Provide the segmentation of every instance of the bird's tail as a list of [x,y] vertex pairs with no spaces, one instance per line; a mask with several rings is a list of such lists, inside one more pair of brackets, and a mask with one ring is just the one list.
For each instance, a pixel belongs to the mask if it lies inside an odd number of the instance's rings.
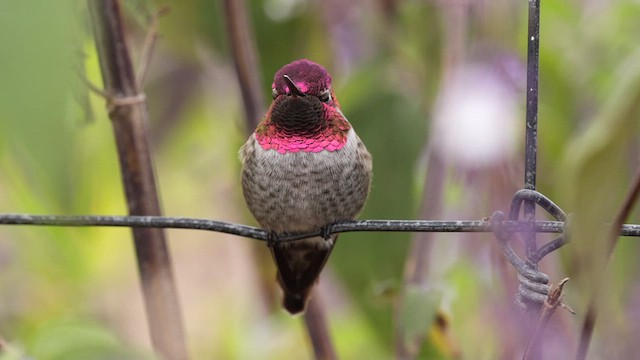
[[[311,243],[305,240],[295,242],[286,244],[275,244],[271,249],[278,271],[278,281],[284,293],[283,306],[289,313],[296,314],[304,311],[309,295],[318,279],[321,272],[332,250],[334,240],[325,245],[319,247],[317,243]],[[320,238],[322,242],[326,240]]]
[[283,298],[283,307],[292,315],[300,313],[304,311],[306,306],[306,302],[309,295],[304,294],[300,294],[290,293],[285,292]]

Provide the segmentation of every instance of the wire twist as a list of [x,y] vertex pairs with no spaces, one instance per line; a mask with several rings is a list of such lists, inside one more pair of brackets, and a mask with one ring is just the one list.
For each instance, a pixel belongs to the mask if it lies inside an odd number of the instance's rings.
[[[562,209],[547,197],[537,191],[529,189],[523,189],[516,192],[512,200],[508,219],[502,211],[495,211],[491,218],[492,230],[498,241],[499,247],[505,257],[518,272],[518,277],[520,284],[516,298],[518,305],[524,309],[530,308],[529,304],[542,304],[546,300],[550,290],[548,276],[537,269],[539,261],[550,253],[558,249],[570,241],[569,221],[568,217]],[[563,224],[563,230],[559,236],[540,247],[528,257],[526,261],[520,258],[513,249],[510,242],[514,233],[503,227],[506,221],[517,221],[520,214],[521,207],[524,201],[530,201],[538,205],[557,220]],[[536,219],[526,219],[532,224],[529,228],[530,233],[536,231],[533,225]]]

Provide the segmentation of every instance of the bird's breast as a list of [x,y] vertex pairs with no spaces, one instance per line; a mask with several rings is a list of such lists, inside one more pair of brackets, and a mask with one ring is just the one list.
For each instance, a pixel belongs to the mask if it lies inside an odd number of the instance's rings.
[[336,222],[353,219],[362,208],[368,194],[371,174],[371,158],[354,131],[350,129],[347,134],[343,148],[332,151],[307,152],[303,151],[282,153],[273,149],[266,149],[252,136],[242,149],[241,154],[243,159],[242,182],[244,196],[250,211],[263,228],[277,232],[304,232],[317,230],[323,226]]

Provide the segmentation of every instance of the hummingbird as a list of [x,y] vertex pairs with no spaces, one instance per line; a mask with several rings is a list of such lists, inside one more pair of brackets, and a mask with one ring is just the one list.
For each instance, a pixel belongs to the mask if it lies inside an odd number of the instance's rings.
[[[262,228],[269,232],[271,240],[267,242],[277,268],[277,280],[283,292],[283,306],[291,315],[304,311],[309,296],[337,240],[337,234],[329,235],[328,226],[336,222],[353,220],[364,207],[369,192],[372,174],[372,157],[343,113],[331,85],[331,77],[324,67],[307,59],[300,59],[287,64],[277,71],[271,87],[273,100],[266,114],[240,151],[242,187],[245,201],[251,213]],[[286,242],[277,242],[277,236],[285,234],[319,232],[324,235]]]

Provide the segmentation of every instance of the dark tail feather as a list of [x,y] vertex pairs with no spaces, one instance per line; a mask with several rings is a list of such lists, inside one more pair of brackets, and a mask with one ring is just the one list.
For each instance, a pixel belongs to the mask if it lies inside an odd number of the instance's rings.
[[285,293],[283,299],[283,307],[292,315],[294,315],[303,312],[305,309],[306,304],[307,296],[298,294]]
[[278,281],[284,293],[283,306],[289,313],[294,314],[304,311],[307,299],[315,284],[331,252],[332,248],[320,249],[315,246],[310,246],[302,243],[284,245],[276,244],[271,249],[278,271]]

